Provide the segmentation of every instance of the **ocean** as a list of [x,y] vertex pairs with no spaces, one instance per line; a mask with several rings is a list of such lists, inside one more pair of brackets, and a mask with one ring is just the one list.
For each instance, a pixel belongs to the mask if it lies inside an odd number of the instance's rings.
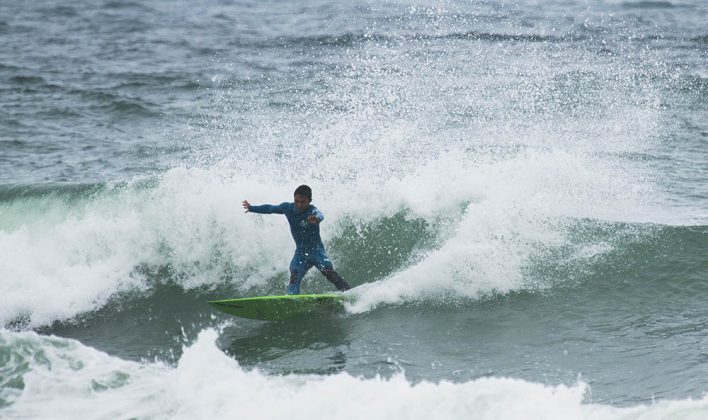
[[[582,419],[708,419],[708,3],[702,0],[519,0],[326,2],[322,1],[44,0],[25,2],[0,0],[0,419],[375,418]],[[284,216],[243,214],[242,200],[257,204],[288,202],[300,183],[313,187],[313,202],[325,215],[320,232],[337,271],[353,286],[354,301],[341,310],[276,322],[239,319],[213,310],[207,300],[285,293],[294,245]],[[302,293],[332,292],[334,288],[314,269],[303,280]]]

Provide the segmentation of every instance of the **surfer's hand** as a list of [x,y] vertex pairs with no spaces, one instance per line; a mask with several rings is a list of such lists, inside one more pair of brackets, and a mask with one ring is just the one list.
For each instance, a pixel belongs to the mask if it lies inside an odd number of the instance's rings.
[[307,219],[310,224],[318,224],[320,221],[321,220],[314,215],[309,215]]
[[245,209],[245,213],[248,213],[250,210],[250,203],[246,200],[245,199],[242,203],[243,208]]

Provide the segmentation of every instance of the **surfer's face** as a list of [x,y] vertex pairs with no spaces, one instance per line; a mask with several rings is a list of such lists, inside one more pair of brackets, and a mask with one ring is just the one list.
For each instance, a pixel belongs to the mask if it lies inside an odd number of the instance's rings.
[[310,204],[311,200],[301,195],[294,195],[294,203],[296,208],[301,212],[307,210]]

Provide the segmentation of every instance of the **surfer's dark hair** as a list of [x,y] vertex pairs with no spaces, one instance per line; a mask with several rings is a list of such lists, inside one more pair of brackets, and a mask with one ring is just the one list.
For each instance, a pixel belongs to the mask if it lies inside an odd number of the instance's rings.
[[310,200],[312,200],[312,191],[310,187],[306,185],[301,185],[295,189],[294,195],[299,195],[306,198]]

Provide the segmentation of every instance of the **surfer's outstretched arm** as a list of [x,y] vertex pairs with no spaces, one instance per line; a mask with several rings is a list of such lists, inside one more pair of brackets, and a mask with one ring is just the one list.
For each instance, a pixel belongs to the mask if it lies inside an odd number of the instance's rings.
[[289,204],[285,202],[278,205],[270,205],[268,204],[255,206],[250,204],[247,200],[243,200],[242,204],[245,210],[245,212],[249,212],[261,214],[284,214],[286,210],[286,205]]

